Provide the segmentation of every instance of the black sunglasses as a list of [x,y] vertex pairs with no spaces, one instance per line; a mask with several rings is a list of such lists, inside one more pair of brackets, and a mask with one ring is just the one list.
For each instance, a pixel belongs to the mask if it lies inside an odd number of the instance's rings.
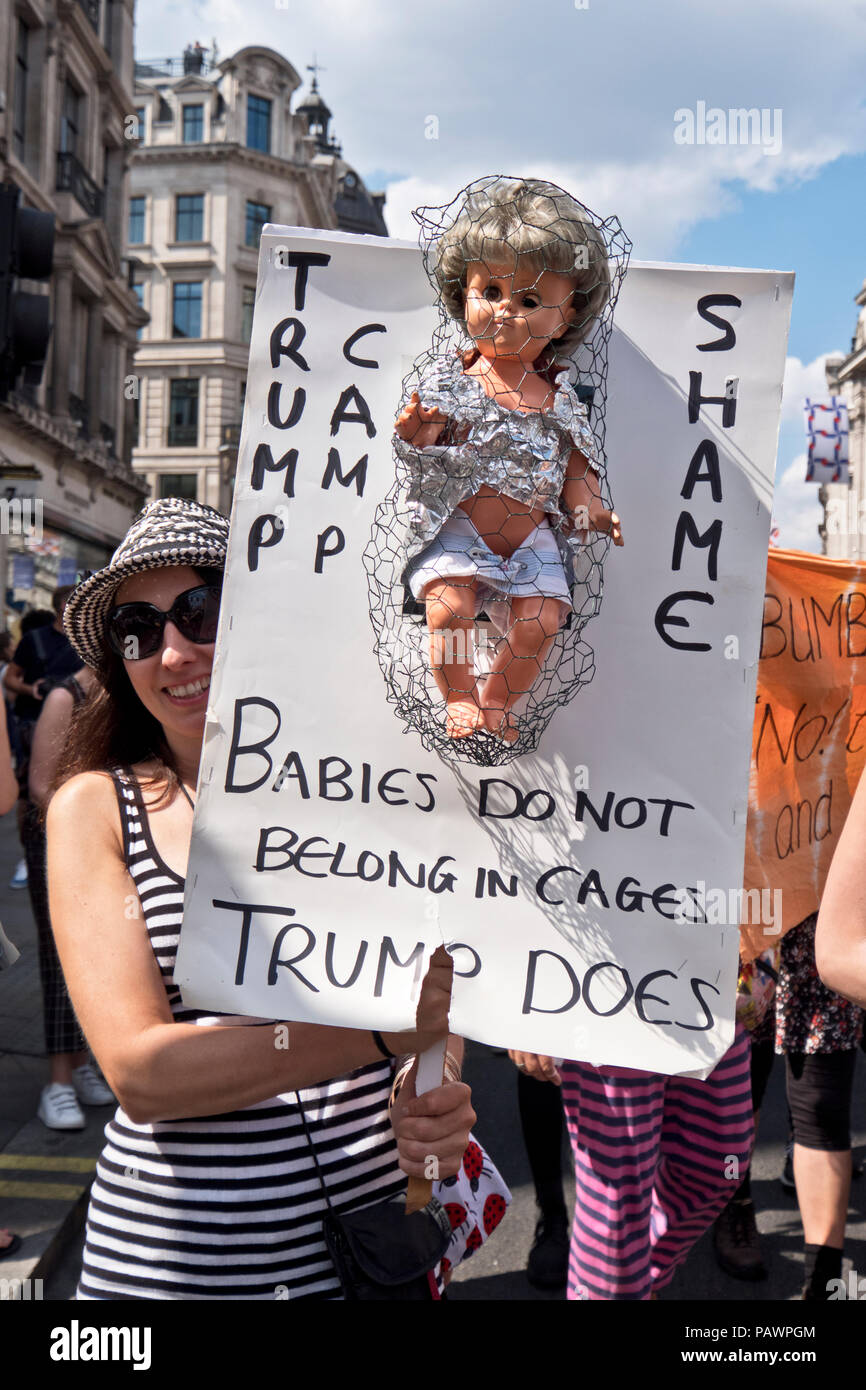
[[106,625],[106,633],[110,645],[117,654],[129,660],[139,660],[155,654],[161,649],[166,621],[171,621],[186,639],[198,644],[214,643],[216,639],[221,593],[219,585],[202,585],[185,591],[178,596],[167,613],[146,602],[132,602],[118,606],[109,614]]

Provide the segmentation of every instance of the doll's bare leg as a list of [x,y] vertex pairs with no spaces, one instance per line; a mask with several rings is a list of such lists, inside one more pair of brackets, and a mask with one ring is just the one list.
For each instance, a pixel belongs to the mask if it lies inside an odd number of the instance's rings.
[[446,731],[449,737],[460,739],[471,736],[483,723],[483,715],[477,704],[474,662],[474,630],[476,607],[475,599],[476,583],[470,576],[432,582],[425,590],[427,622],[430,638],[430,669],[447,706]]
[[479,701],[483,712],[485,727],[508,743],[516,742],[519,735],[516,723],[509,712],[520,696],[530,691],[540,675],[547,655],[560,628],[565,605],[559,599],[539,596],[512,599],[512,623],[500,647],[481,692]]

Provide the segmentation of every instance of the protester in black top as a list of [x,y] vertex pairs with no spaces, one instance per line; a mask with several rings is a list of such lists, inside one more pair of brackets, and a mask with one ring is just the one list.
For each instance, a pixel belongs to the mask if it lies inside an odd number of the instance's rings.
[[[43,699],[51,688],[80,669],[82,664],[69,642],[62,625],[65,604],[74,586],[60,586],[52,595],[53,620],[46,625],[32,627],[23,635],[3,676],[4,687],[17,696],[13,709],[16,727],[16,773],[19,784],[18,828],[24,846],[23,830],[28,800],[28,778],[30,754],[34,727],[41,712]],[[28,885],[26,859],[21,859],[8,886],[14,889],[23,889]],[[22,621],[22,631],[28,619],[34,619],[32,614]]]
[[19,721],[33,723],[39,716],[46,682],[58,683],[82,667],[80,660],[72,648],[62,626],[63,613],[67,599],[74,586],[60,586],[51,597],[55,617],[51,625],[27,632],[18,644],[4,676],[6,688],[16,694],[15,713]]

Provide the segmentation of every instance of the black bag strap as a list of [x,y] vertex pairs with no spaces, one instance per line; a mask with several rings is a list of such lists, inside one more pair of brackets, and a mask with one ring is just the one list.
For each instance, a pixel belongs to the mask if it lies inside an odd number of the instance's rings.
[[[378,1203],[351,1213],[337,1213],[331,1204],[316,1151],[298,1091],[294,1095],[328,1211],[323,1223],[325,1243],[346,1298],[351,1300],[377,1298],[425,1300],[429,1297],[428,1273],[440,1262],[450,1242],[452,1234],[449,1215],[435,1198],[423,1209],[408,1216],[392,1202]],[[390,1293],[375,1292],[376,1287],[394,1290]]]
[[316,1172],[325,1200],[329,1213],[333,1213],[333,1208],[330,1200],[315,1146],[312,1139],[307,1120],[301,1101],[299,1091],[294,1092],[295,1099],[301,1119],[306,1139],[312,1155]]
[[60,682],[59,688],[65,689],[72,695],[75,706],[79,705],[87,698],[86,692],[73,674]]

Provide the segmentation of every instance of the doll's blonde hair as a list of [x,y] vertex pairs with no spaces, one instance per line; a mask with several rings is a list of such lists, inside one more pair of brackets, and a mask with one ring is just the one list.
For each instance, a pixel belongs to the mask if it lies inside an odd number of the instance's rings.
[[431,269],[447,312],[458,321],[463,321],[467,267],[471,262],[529,268],[539,274],[544,270],[575,276],[573,302],[577,315],[550,350],[565,356],[584,340],[607,303],[612,285],[604,240],[580,203],[555,185],[541,180],[518,180],[501,178],[469,191],[453,223],[439,237],[433,250]]

